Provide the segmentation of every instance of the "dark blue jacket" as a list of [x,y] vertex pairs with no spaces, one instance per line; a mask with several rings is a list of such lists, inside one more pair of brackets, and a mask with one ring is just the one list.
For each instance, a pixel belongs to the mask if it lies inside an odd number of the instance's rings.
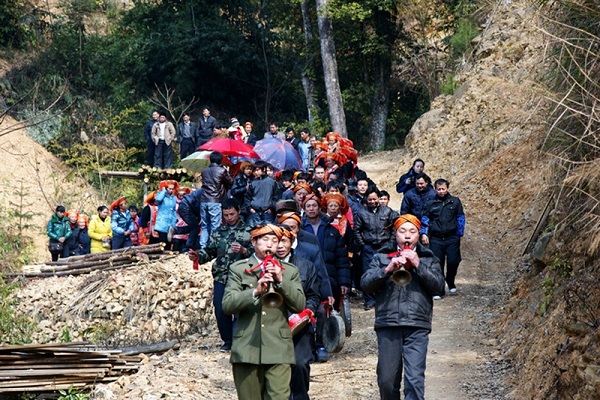
[[296,266],[299,272],[300,278],[302,282],[302,286],[306,299],[306,308],[309,308],[316,315],[318,309],[321,302],[319,290],[319,277],[316,271],[314,264],[308,260],[298,256],[293,250],[289,262]]
[[426,206],[428,202],[434,199],[437,195],[435,190],[428,184],[427,187],[421,192],[418,191],[416,187],[407,191],[404,195],[401,205],[400,214],[411,214],[415,216],[420,219],[424,212]]
[[319,291],[321,296],[321,300],[324,300],[334,295],[333,294],[330,281],[326,266],[320,249],[318,240],[316,236],[304,230],[300,229],[298,233],[294,255],[298,257],[306,259],[313,263],[319,277]]
[[201,116],[198,122],[199,132],[198,146],[202,145],[212,138],[213,134],[213,127],[217,124],[217,120],[213,116],[209,116],[205,121],[205,116]]
[[91,240],[88,234],[87,226],[83,229],[76,227],[72,232],[72,234],[68,241],[68,244],[66,245],[68,253],[66,256],[81,255],[90,254],[91,246]]
[[178,208],[178,212],[181,218],[190,226],[198,226],[200,222],[200,206],[201,202],[200,200],[202,193],[202,189],[198,189],[184,196],[180,203]]
[[[351,287],[351,281],[350,264],[348,256],[348,251],[343,238],[335,227],[330,225],[328,217],[322,215],[321,221],[316,234],[332,287],[337,289],[341,286]],[[305,216],[303,219],[302,229],[312,233],[312,227]]]
[[[403,194],[412,189],[415,188],[414,176],[415,174],[414,170],[411,168],[409,171],[401,176],[398,183],[396,185],[396,189],[397,193],[399,193]],[[409,177],[411,180],[409,184],[406,184],[406,181]]]

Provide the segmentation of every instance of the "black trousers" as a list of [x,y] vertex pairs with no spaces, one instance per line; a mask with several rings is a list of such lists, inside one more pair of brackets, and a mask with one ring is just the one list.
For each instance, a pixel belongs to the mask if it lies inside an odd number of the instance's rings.
[[191,154],[196,151],[196,146],[194,140],[193,140],[189,138],[184,138],[180,144],[180,159],[183,159]]
[[162,169],[173,168],[173,153],[171,145],[167,145],[164,140],[159,140],[159,142],[155,149],[154,165],[158,168]]
[[[455,279],[459,265],[461,261],[460,242],[460,238],[458,235],[454,235],[443,238],[437,238],[433,236],[430,237],[430,242],[429,247],[435,255],[440,261],[441,267],[445,274],[445,279],[449,289],[456,288]],[[445,264],[447,264],[447,268],[445,268]]]
[[425,400],[424,392],[426,361],[429,333],[428,329],[408,327],[388,327],[376,329],[378,344],[378,353],[377,378],[380,391],[380,399],[385,400],[400,400],[401,379],[404,372],[404,400]]
[[154,161],[155,155],[155,148],[156,146],[151,137],[146,139],[147,150],[146,153],[146,162],[148,166],[153,167],[154,165],[155,159]]
[[292,366],[290,388],[291,386],[291,400],[309,400],[308,394],[310,379],[310,364],[313,360],[312,347],[311,341],[314,333],[312,324],[309,323],[304,329],[296,334],[293,338],[296,364]]

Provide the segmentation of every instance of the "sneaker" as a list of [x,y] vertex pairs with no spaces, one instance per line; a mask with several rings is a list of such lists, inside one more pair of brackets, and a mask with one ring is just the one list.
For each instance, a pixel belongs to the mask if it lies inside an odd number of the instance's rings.
[[453,288],[449,289],[449,291],[451,294],[455,294],[457,293],[457,289],[456,288]]
[[329,354],[327,350],[325,348],[321,347],[317,349],[317,361],[322,363],[327,362],[329,358]]
[[437,296],[433,296],[433,300],[441,300],[441,296],[435,295]]
[[231,350],[231,343],[225,343],[220,347],[219,351],[222,352],[227,352]]

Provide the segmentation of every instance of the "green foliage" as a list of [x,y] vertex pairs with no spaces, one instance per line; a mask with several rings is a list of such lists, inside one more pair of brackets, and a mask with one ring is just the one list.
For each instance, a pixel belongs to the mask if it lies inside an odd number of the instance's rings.
[[456,90],[460,86],[458,82],[454,80],[454,75],[452,74],[447,74],[445,79],[440,85],[440,93],[448,95],[452,95]]
[[103,323],[98,323],[85,329],[81,332],[81,336],[84,340],[88,340],[94,343],[100,343],[109,341],[114,334],[119,330],[118,326],[113,322],[107,322]]
[[11,208],[0,207],[0,247],[0,274],[4,272],[12,272],[18,270],[24,265],[31,261],[31,255],[33,246],[31,239],[24,233],[32,227],[28,222],[37,214],[26,210],[26,206],[28,206],[26,194],[22,189],[10,192],[17,195],[10,202]]
[[67,343],[72,342],[72,336],[70,330],[68,326],[64,326],[59,336],[59,341],[62,343]]
[[60,396],[56,399],[59,400],[86,400],[90,399],[90,395],[86,393],[79,389],[77,389],[72,386],[71,386],[66,390],[59,390],[59,392]]
[[473,20],[466,18],[460,18],[457,23],[455,33],[450,37],[449,42],[452,49],[452,57],[456,59],[469,52],[472,48],[471,42],[479,33],[478,27]]
[[17,314],[15,308],[17,304],[17,300],[12,293],[19,287],[15,284],[7,284],[0,274],[0,343],[19,344],[31,343],[32,339],[32,335],[36,328],[36,324],[26,315],[21,314]]

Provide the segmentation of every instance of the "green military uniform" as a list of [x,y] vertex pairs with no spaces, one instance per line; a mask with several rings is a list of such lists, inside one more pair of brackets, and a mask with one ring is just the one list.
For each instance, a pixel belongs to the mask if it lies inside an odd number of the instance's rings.
[[[212,233],[208,246],[203,250],[198,251],[199,261],[204,263],[212,259],[216,259],[212,266],[212,273],[214,281],[213,286],[213,303],[216,320],[220,336],[224,343],[220,350],[225,351],[230,350],[233,339],[233,328],[234,324],[232,315],[224,313],[222,307],[222,301],[229,273],[229,268],[235,262],[247,258],[251,255],[251,250],[250,234],[241,219],[236,225],[232,226],[223,224]],[[231,249],[231,244],[237,242],[247,250],[245,254],[239,253],[234,253]]]
[[238,313],[238,320],[235,327],[232,352],[230,361],[233,365],[234,380],[239,399],[255,400],[260,399],[275,399],[288,400],[290,395],[291,364],[295,364],[295,357],[291,331],[288,324],[288,312],[295,313],[301,312],[305,307],[306,300],[297,268],[290,263],[282,262],[283,270],[283,279],[276,289],[284,298],[283,304],[278,308],[263,308],[259,297],[254,297],[253,292],[260,277],[261,271],[246,272],[259,263],[255,256],[248,259],[239,261],[232,265],[223,300],[223,310],[229,314]]
[[[203,250],[198,250],[199,262],[204,263],[212,259],[216,259],[212,266],[212,273],[214,281],[224,284],[226,284],[230,265],[235,262],[250,257],[251,251],[250,233],[241,219],[235,226],[230,226],[223,224],[216,230],[212,234],[208,246]],[[231,244],[237,242],[248,250],[247,254],[235,253],[231,250]]]

